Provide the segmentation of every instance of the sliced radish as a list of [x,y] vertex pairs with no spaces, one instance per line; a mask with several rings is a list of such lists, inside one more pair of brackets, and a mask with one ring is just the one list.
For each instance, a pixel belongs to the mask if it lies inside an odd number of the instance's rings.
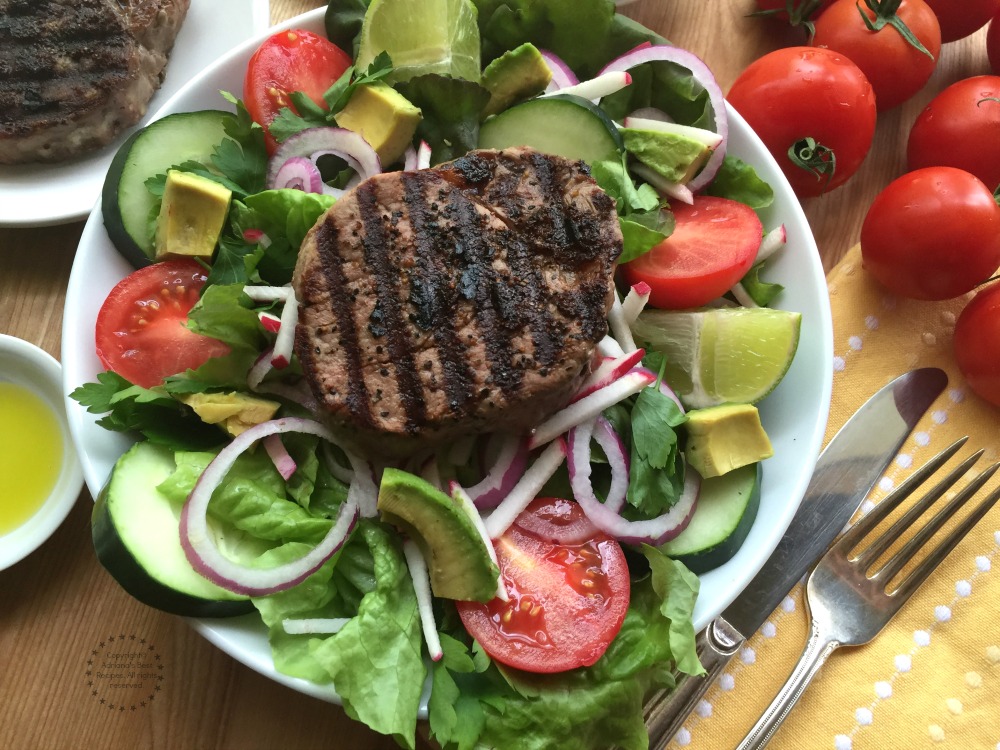
[[490,539],[496,539],[503,535],[517,517],[530,503],[565,460],[567,447],[565,441],[560,438],[547,447],[536,459],[504,500],[484,522]]
[[267,348],[255,361],[248,372],[247,379],[248,388],[255,391],[259,389],[266,375],[273,369],[272,364],[273,348]]
[[622,311],[626,321],[630,326],[635,322],[647,303],[652,290],[650,286],[644,281],[640,281],[633,285],[622,302]]
[[295,635],[302,634],[328,635],[338,633],[352,618],[305,618],[297,619],[287,618],[282,620],[282,627],[286,633]]
[[275,368],[282,369],[288,366],[291,361],[295,332],[298,320],[299,306],[294,291],[290,290],[285,300],[281,316],[279,330],[275,342],[271,363]]
[[404,171],[412,171],[417,169],[417,154],[416,150],[411,144],[406,149],[404,153],[404,162],[403,167]]
[[638,392],[656,380],[656,376],[647,370],[636,368],[617,380],[557,412],[535,428],[529,440],[529,448],[533,449],[552,440],[578,425],[594,419],[606,409]]
[[244,293],[254,302],[263,303],[278,301],[285,301],[292,292],[291,286],[262,286],[248,285],[243,288]]
[[630,169],[639,177],[645,180],[659,192],[668,197],[690,205],[693,204],[693,192],[690,186],[668,181],[660,174],[646,165],[638,162],[630,165]]
[[242,433],[220,451],[202,473],[182,508],[180,519],[180,541],[186,557],[195,570],[213,583],[233,592],[250,596],[265,596],[295,586],[310,576],[337,552],[349,536],[358,520],[359,508],[349,497],[341,506],[335,520],[326,536],[311,550],[300,558],[273,568],[251,568],[225,557],[217,548],[208,525],[208,508],[211,497],[239,456],[255,442],[271,435],[293,432],[312,434],[333,443],[334,437],[325,426],[312,420],[286,417],[256,425]]
[[625,356],[625,352],[617,340],[610,336],[605,336],[598,344],[598,349],[601,354],[607,357],[620,357]]
[[685,50],[670,45],[641,45],[607,64],[601,72],[626,71],[640,64],[659,61],[673,63],[689,70],[698,84],[707,92],[712,109],[715,129],[722,139],[700,172],[686,185],[692,192],[696,192],[709,184],[714,178],[723,164],[727,149],[728,135],[728,116],[722,91],[710,70],[700,58]]
[[624,315],[621,301],[616,290],[614,297],[613,303],[608,315],[608,323],[613,336],[620,345],[626,354],[632,352],[636,351],[637,347],[634,341],[629,324]]
[[403,551],[412,580],[423,632],[430,656],[433,661],[438,661],[444,656],[437,629],[433,611],[433,602],[427,565],[422,554],[416,544],[412,540],[408,539],[403,542]]
[[283,443],[279,434],[272,434],[264,438],[262,442],[267,453],[283,480],[287,480],[293,475],[297,468],[296,463],[288,452]]
[[779,250],[783,248],[787,241],[787,233],[784,223],[776,228],[766,233],[763,237],[755,259],[755,263],[766,260]]
[[741,283],[737,282],[730,290],[731,293],[741,306],[747,308],[755,308],[759,307],[756,302]]
[[575,95],[585,99],[596,100],[615,93],[630,85],[632,81],[631,75],[625,71],[606,71],[596,77],[555,91],[542,93],[541,97],[557,94]]
[[262,311],[258,313],[258,317],[264,329],[271,333],[277,333],[280,328],[281,323],[280,318],[270,313]]
[[601,363],[588,377],[581,385],[579,389],[573,397],[571,403],[575,402],[619,379],[629,371],[639,365],[645,353],[645,349],[638,349],[616,358],[605,358]]
[[416,152],[416,169],[428,169],[430,166],[432,150],[429,144],[422,139]]

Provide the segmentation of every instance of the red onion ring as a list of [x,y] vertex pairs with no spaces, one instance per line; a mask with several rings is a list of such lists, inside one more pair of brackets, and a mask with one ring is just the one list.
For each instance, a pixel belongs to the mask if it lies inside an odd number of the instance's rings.
[[359,509],[350,496],[341,506],[329,532],[314,548],[300,558],[273,568],[251,568],[226,558],[216,546],[208,526],[207,510],[211,497],[239,456],[257,440],[285,432],[299,432],[316,435],[331,442],[335,438],[326,427],[315,421],[290,417],[264,422],[243,432],[219,452],[202,473],[182,508],[180,519],[180,541],[188,561],[197,572],[215,584],[236,593],[252,596],[265,596],[291,587],[305,580],[337,552],[349,536],[358,519]]
[[268,188],[277,188],[277,175],[282,166],[291,158],[300,157],[318,158],[318,154],[330,153],[340,157],[349,163],[362,180],[382,172],[380,159],[372,147],[359,133],[341,128],[327,127],[317,127],[304,130],[291,136],[281,143],[269,160],[266,181]]
[[500,450],[492,467],[480,483],[464,489],[478,509],[488,509],[496,507],[512,490],[524,472],[527,462],[529,452],[526,441],[515,435],[505,435],[502,439]]
[[709,184],[722,166],[727,149],[728,139],[728,116],[722,91],[710,70],[702,60],[691,52],[667,45],[652,45],[639,47],[611,61],[602,69],[601,73],[612,71],[625,71],[643,63],[660,61],[674,63],[689,70],[697,82],[707,92],[713,111],[716,132],[721,136],[722,140],[702,169],[687,185],[690,190],[696,192]]
[[607,497],[603,505],[618,514],[624,506],[630,479],[629,468],[629,458],[623,441],[611,424],[604,416],[597,418],[593,435],[593,439],[604,451],[610,466],[612,478]]
[[653,519],[638,521],[629,521],[599,500],[591,484],[590,442],[594,434],[596,420],[579,425],[570,432],[568,438],[568,467],[571,485],[575,498],[592,522],[603,531],[623,542],[633,544],[645,543],[657,546],[675,537],[686,527],[694,513],[701,483],[700,478],[694,470],[688,467],[681,497],[667,512]]
[[560,58],[549,50],[539,50],[541,55],[552,74],[551,79],[545,90],[546,93],[554,91],[571,86],[575,85],[580,82],[577,77],[569,66]]
[[296,189],[310,193],[323,193],[324,184],[319,169],[310,159],[303,157],[291,157],[280,166],[275,175],[272,187],[279,189]]

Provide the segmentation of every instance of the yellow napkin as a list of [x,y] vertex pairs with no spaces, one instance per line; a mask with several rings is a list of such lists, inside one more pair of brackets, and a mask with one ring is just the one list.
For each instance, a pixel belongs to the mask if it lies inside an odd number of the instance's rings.
[[[919,748],[955,748],[959,750],[1000,750],[1000,505],[980,522],[870,645],[836,650],[769,745],[777,750],[909,750]],[[947,371],[950,385],[919,424],[868,500],[875,503],[917,467],[963,434],[971,437],[959,458],[981,447],[986,451],[969,476],[997,460],[1000,453],[1000,410],[970,392],[953,361],[952,340],[955,320],[969,297],[938,303],[909,301],[891,296],[863,271],[857,246],[828,275],[834,326],[834,380],[827,441],[866,398],[891,379],[915,367],[936,366]],[[668,747],[701,750],[729,750],[738,744],[776,694],[801,654],[808,630],[801,584],[791,593],[736,658]],[[998,485],[995,477],[985,489]]]

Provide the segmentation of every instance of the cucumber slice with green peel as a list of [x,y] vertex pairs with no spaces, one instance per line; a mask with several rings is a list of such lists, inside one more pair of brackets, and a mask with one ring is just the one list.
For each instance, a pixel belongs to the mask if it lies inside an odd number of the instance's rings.
[[159,199],[145,187],[146,180],[159,174],[165,174],[168,168],[190,160],[208,164],[216,146],[225,138],[224,121],[233,114],[215,109],[194,112],[173,114],[151,123],[128,138],[112,160],[102,191],[102,208],[104,221],[109,237],[119,252],[137,268],[154,262],[155,255],[153,226]]
[[176,469],[172,451],[143,441],[135,445],[118,460],[107,483],[98,496],[92,514],[92,536],[98,559],[124,589],[136,599],[151,607],[174,614],[193,617],[227,617],[245,614],[254,610],[249,598],[230,592],[210,582],[192,568],[181,548],[179,526],[180,506],[173,503],[155,488]]
[[746,539],[755,520],[759,505],[762,470],[760,462],[739,468],[715,478],[703,479],[695,511],[687,527],[675,538],[658,548],[667,555],[682,562],[693,572],[700,574],[721,566],[736,554]]
[[624,147],[623,139],[614,123],[601,108],[586,99],[570,95],[556,95],[534,99],[517,105],[487,120],[480,127],[479,148],[500,149],[517,146],[527,146],[547,154],[582,160],[591,164],[608,159],[619,159]]

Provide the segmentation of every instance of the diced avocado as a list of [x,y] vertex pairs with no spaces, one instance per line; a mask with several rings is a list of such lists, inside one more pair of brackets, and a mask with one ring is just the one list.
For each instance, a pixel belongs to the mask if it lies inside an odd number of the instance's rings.
[[490,601],[496,593],[499,570],[493,562],[482,538],[467,514],[452,498],[421,478],[404,471],[389,468],[384,471],[379,490],[377,506],[384,520],[401,528],[417,543],[427,561],[432,591],[436,596],[456,600]]
[[280,403],[273,401],[236,392],[229,393],[196,393],[183,396],[181,400],[192,408],[205,423],[218,425],[231,435],[235,437],[251,427],[272,419],[280,407]]
[[686,424],[687,440],[685,454],[688,463],[705,478],[720,476],[735,469],[766,459],[773,455],[773,450],[769,439],[762,426],[757,408],[750,404],[723,404],[718,406],[688,411]]
[[408,100],[385,83],[377,82],[367,85],[359,86],[346,105],[336,116],[336,121],[339,126],[359,133],[376,151],[383,165],[389,165],[400,159],[411,142],[421,118],[421,111]]
[[672,183],[684,184],[696,175],[712,153],[712,149],[700,140],[680,130],[673,131],[629,128],[623,128],[622,132],[627,153],[653,170]]
[[487,65],[483,72],[481,83],[490,93],[491,97],[483,112],[483,117],[499,113],[514,104],[544,91],[551,80],[552,73],[538,49],[530,43],[526,43],[506,52]]
[[183,257],[199,258],[210,262],[227,216],[231,198],[231,191],[223,185],[202,176],[177,170],[169,170],[157,223],[155,242],[156,260]]

